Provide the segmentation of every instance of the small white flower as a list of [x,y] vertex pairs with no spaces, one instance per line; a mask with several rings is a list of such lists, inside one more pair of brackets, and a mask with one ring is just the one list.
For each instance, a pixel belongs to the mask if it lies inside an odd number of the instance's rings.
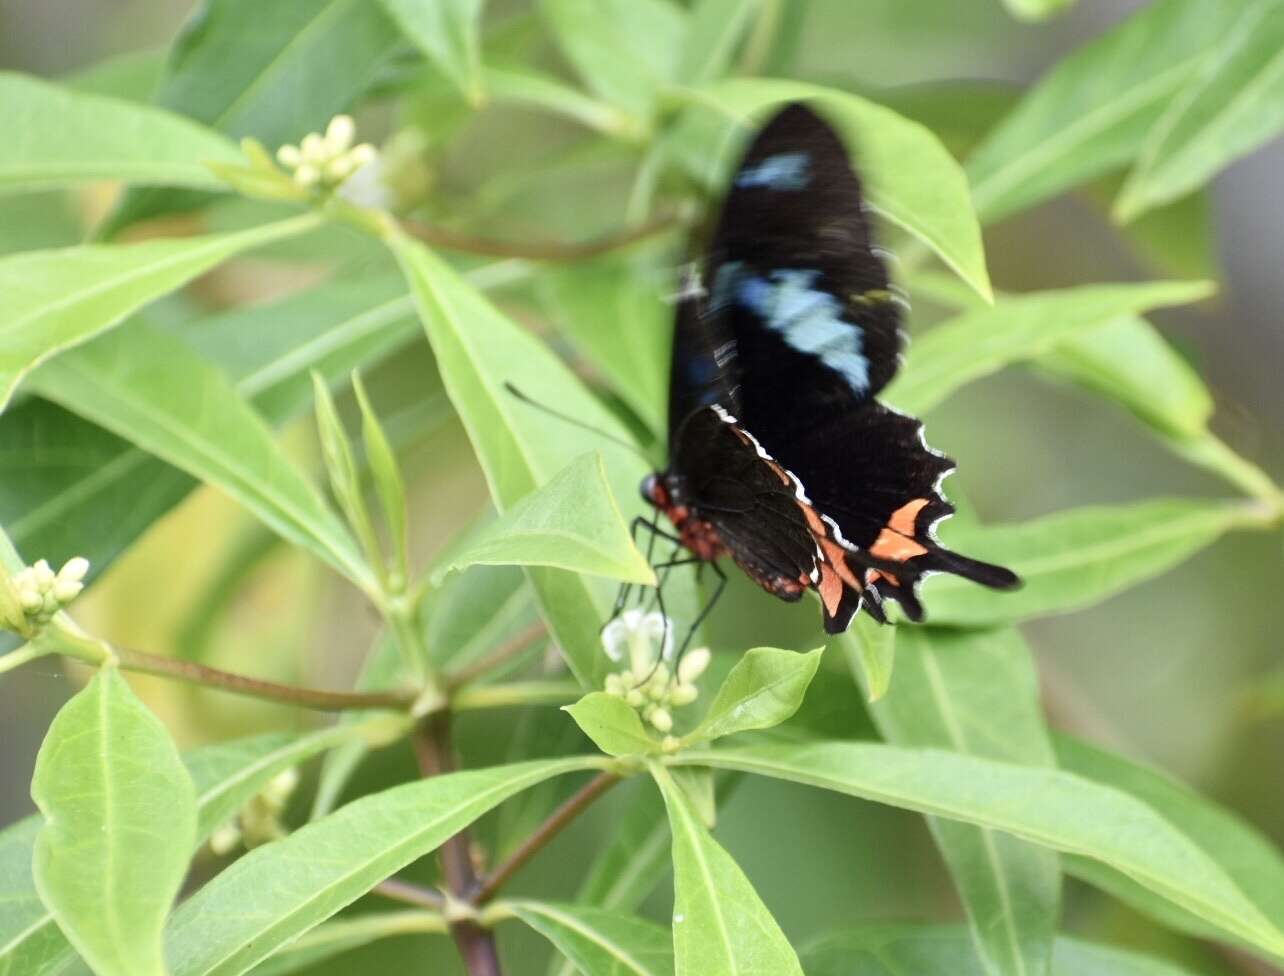
[[659,731],[663,733],[667,733],[671,731],[673,727],[673,719],[671,713],[665,708],[659,707],[650,712],[649,719],[650,723]]
[[351,147],[355,132],[355,124],[350,115],[337,115],[330,122],[327,128],[325,136],[326,149],[331,156],[338,156],[344,153]]
[[706,647],[700,647],[687,652],[679,663],[677,670],[678,679],[681,684],[689,685],[694,683],[706,670],[711,660],[711,651]]
[[315,164],[323,161],[330,156],[326,142],[322,136],[316,133],[309,133],[303,139],[300,144],[301,153],[304,161]]

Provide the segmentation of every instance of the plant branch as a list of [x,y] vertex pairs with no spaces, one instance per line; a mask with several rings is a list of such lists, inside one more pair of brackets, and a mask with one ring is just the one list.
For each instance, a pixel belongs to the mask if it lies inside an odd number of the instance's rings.
[[378,708],[405,710],[414,702],[417,695],[404,691],[362,692],[344,692],[300,687],[247,677],[185,660],[166,657],[130,649],[112,648],[121,669],[169,678],[235,694],[325,711],[335,711]]
[[459,688],[487,674],[528,648],[532,644],[547,634],[547,629],[543,621],[537,621],[498,645],[491,651],[482,657],[447,677],[447,688],[453,690]]
[[534,680],[499,684],[475,685],[459,690],[451,699],[451,707],[459,711],[510,707],[528,705],[552,705],[571,704],[584,694],[584,690],[578,683],[568,680],[541,681]]
[[379,883],[372,889],[372,893],[396,901],[435,911],[440,913],[445,908],[445,900],[439,892],[432,889],[391,877]]
[[479,885],[472,900],[475,905],[480,906],[491,900],[513,875],[596,800],[618,782],[620,778],[616,774],[604,771],[599,773],[583,787],[554,811],[524,842]]
[[501,258],[520,258],[539,261],[566,262],[586,259],[608,253],[682,225],[682,221],[675,214],[666,214],[654,218],[644,223],[589,240],[580,242],[570,242],[550,240],[519,242],[491,239],[404,219],[400,222],[407,232],[433,246],[454,251]]
[[[425,717],[414,730],[412,741],[422,776],[429,777],[448,773],[456,769],[450,730],[451,716],[445,711]],[[465,918],[451,921],[450,930],[470,976],[502,976],[494,936],[471,919]],[[457,899],[466,900],[478,883],[472,860],[470,836],[466,828],[449,839],[439,848],[442,868],[449,890]]]

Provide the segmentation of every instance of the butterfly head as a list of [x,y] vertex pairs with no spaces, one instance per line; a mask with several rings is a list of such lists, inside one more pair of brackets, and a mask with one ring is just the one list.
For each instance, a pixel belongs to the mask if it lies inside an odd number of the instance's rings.
[[660,509],[666,509],[670,506],[672,499],[666,483],[667,479],[662,474],[653,472],[645,477],[640,484],[640,491],[643,501]]

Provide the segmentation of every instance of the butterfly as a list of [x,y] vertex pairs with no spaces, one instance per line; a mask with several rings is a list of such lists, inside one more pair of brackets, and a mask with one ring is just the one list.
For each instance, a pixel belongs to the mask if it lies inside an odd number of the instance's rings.
[[903,296],[890,281],[882,250],[872,242],[859,180],[839,136],[815,111],[797,102],[780,110],[755,136],[732,180],[701,268],[688,267],[676,307],[669,396],[669,465],[642,481],[642,496],[673,523],[676,542],[723,575],[716,561],[727,555],[767,592],[792,603],[813,589],[819,596],[827,633],[844,632],[862,606],[879,622],[886,622],[885,602],[894,599],[911,621],[923,619],[916,584],[930,572],[950,573],[996,589],[1020,583],[1010,570],[954,553],[937,542],[933,526],[955,510],[940,493],[941,480],[955,467],[952,460],[926,446],[920,422],[875,399],[896,373],[901,356]]

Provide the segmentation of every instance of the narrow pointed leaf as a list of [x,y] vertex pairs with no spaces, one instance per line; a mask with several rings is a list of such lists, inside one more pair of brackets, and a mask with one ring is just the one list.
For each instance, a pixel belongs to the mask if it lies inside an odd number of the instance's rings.
[[500,517],[464,538],[458,548],[453,547],[439,560],[431,578],[438,584],[448,572],[462,570],[473,565],[538,565],[653,586],[656,576],[631,540],[628,529],[611,492],[600,452],[590,452],[575,460],[549,482],[521,500]]
[[771,776],[1006,832],[1059,851],[1094,858],[1121,871],[1160,896],[1223,927],[1259,948],[1278,953],[1284,949],[1284,933],[1262,914],[1220,865],[1157,811],[1128,794],[1063,771],[1017,765],[936,750],[841,742],[682,752],[672,762],[705,765]]
[[[864,925],[828,934],[811,944],[803,954],[809,976],[987,976],[988,971],[972,951],[966,930],[956,926],[902,925]],[[1133,952],[1061,936],[1054,945],[1049,976],[1194,976],[1191,972],[1171,962]]]
[[449,774],[399,786],[358,800],[278,841],[247,853],[178,908],[166,930],[166,945],[174,976],[237,976],[366,893],[375,884],[432,850],[503,800],[550,777],[600,766],[598,757],[539,761]]
[[[1066,736],[1058,736],[1055,742],[1058,762],[1068,771],[1136,797],[1158,811],[1220,865],[1264,915],[1279,928],[1284,927],[1284,855],[1270,840],[1230,811],[1201,796],[1182,783],[1164,773]],[[1166,925],[1202,938],[1225,939],[1224,932],[1204,919],[1169,904],[1110,866],[1077,856],[1065,859],[1066,871],[1101,888]]]
[[448,79],[475,105],[485,96],[482,84],[480,47],[480,24],[482,12],[482,0],[435,0],[426,4],[420,0],[382,0],[383,5],[407,37],[429,57]]
[[802,976],[802,970],[794,950],[738,865],[708,832],[687,798],[663,766],[653,769],[665,801],[672,833],[674,880],[673,944],[676,976]]
[[[193,847],[203,844],[210,834],[282,770],[302,762],[321,751],[362,735],[361,727],[349,725],[302,735],[275,733],[213,745],[190,752],[182,757],[196,789],[197,824]],[[0,973],[39,976],[61,973],[77,956],[39,897],[32,872],[33,851],[42,820],[34,815],[0,832]]]
[[526,68],[486,66],[483,75],[487,96],[496,102],[516,104],[536,108],[559,115],[592,129],[623,139],[638,139],[643,128],[637,120],[611,103],[596,98],[554,76]]
[[754,18],[763,7],[763,0],[699,0],[692,9],[691,22],[677,72],[678,79],[685,84],[700,84],[717,80],[728,73],[738,48]]
[[281,451],[261,417],[239,395],[229,380],[176,338],[136,322],[47,364],[34,380],[42,395],[76,412],[203,481],[223,489],[284,538],[308,549],[367,591],[373,586],[372,574],[342,522],[329,509],[315,487]]
[[1260,515],[1248,506],[1222,502],[1172,499],[1160,499],[1126,505],[1090,507],[1068,510],[1028,522],[981,527],[960,525],[946,535],[950,546],[1011,568],[1024,580],[1021,589],[1003,592],[987,590],[956,577],[936,576],[923,583],[922,596],[932,623],[980,627],[997,625],[1086,607],[1168,570],[1234,528],[1260,525]]
[[180,185],[215,189],[220,185],[205,162],[242,163],[240,152],[230,140],[189,120],[160,109],[93,94],[73,91],[18,73],[0,72],[0,112],[8,121],[15,136],[0,145],[0,194],[31,191],[100,180],[116,180],[128,183]]
[[756,648],[748,651],[736,662],[719,689],[700,724],[687,738],[691,741],[712,740],[739,732],[769,728],[784,722],[797,711],[818,668],[824,648],[820,648],[804,654],[770,648]]
[[654,923],[634,916],[595,907],[530,901],[517,901],[505,903],[523,921],[546,938],[583,973],[593,976],[671,976],[674,972],[673,948],[670,933]]
[[977,211],[985,222],[992,222],[1129,163],[1138,155],[1151,129],[1178,90],[1192,81],[1235,19],[1240,2],[1207,3],[1202,0],[1158,0],[1065,59],[1040,80],[973,153],[966,163]]
[[1208,297],[1216,288],[1209,282],[1156,282],[1139,284],[1098,285],[1004,297],[995,306],[962,313],[916,339],[908,353],[903,371],[887,391],[887,400],[912,413],[924,413],[968,383],[1018,361],[1037,357],[1079,334],[1085,333],[1118,318],[1155,308],[1189,303]]
[[[1033,766],[1055,766],[1053,750],[1042,717],[1037,680],[1031,655],[1016,631],[957,631],[907,626],[899,628],[900,667],[890,693],[870,707],[870,713],[884,739],[893,745],[937,748]],[[932,817],[928,824],[953,878],[968,917],[976,950],[986,972],[1011,976],[1048,971],[1060,908],[1060,870],[1056,853],[997,831]]]
[[115,667],[105,667],[60,711],[50,728],[39,754],[31,791],[46,820],[34,847],[34,876],[40,895],[73,945],[100,976],[165,976],[160,932],[186,871],[196,827],[195,790],[166,729],[136,698]]
[[377,941],[403,935],[424,934],[448,935],[449,927],[441,915],[423,909],[391,912],[374,912],[342,917],[318,926],[251,970],[252,976],[285,976],[300,972],[314,972],[316,964]]
[[7,296],[0,314],[0,412],[5,407],[19,381],[36,366],[60,352],[85,341],[122,321],[125,317],[240,252],[313,229],[318,224],[317,217],[306,216],[231,234],[176,240],[158,240],[123,246],[82,246],[57,250],[29,252],[0,259],[0,292]]
[[845,138],[861,175],[867,200],[884,218],[921,240],[980,295],[988,301],[992,295],[978,222],[973,210],[967,180],[952,156],[927,128],[877,104],[839,90],[798,82],[764,79],[733,79],[695,90],[689,96],[692,103],[671,144],[680,161],[703,184],[720,192],[738,159],[755,120],[775,106],[800,99],[812,101]]
[[1155,125],[1133,171],[1116,201],[1115,215],[1125,222],[1152,208],[1178,198],[1208,182],[1220,170],[1264,144],[1284,130],[1284,5],[1275,0],[1257,0],[1244,10],[1196,79],[1170,103],[1167,110]]
[[[545,345],[500,313],[485,297],[439,258],[417,242],[400,237],[391,243],[412,288],[425,330],[433,347],[448,395],[467,430],[490,487],[491,497],[502,512],[549,480],[587,450],[601,449],[616,501],[636,498],[636,487],[646,470],[638,457],[592,433],[555,418],[513,395],[505,384],[515,385],[523,394],[627,442],[629,433],[582,385]],[[532,568],[527,570],[539,595],[543,611],[575,675],[588,687],[599,687],[609,662],[599,647],[598,633],[609,603],[610,585],[556,569]]]

